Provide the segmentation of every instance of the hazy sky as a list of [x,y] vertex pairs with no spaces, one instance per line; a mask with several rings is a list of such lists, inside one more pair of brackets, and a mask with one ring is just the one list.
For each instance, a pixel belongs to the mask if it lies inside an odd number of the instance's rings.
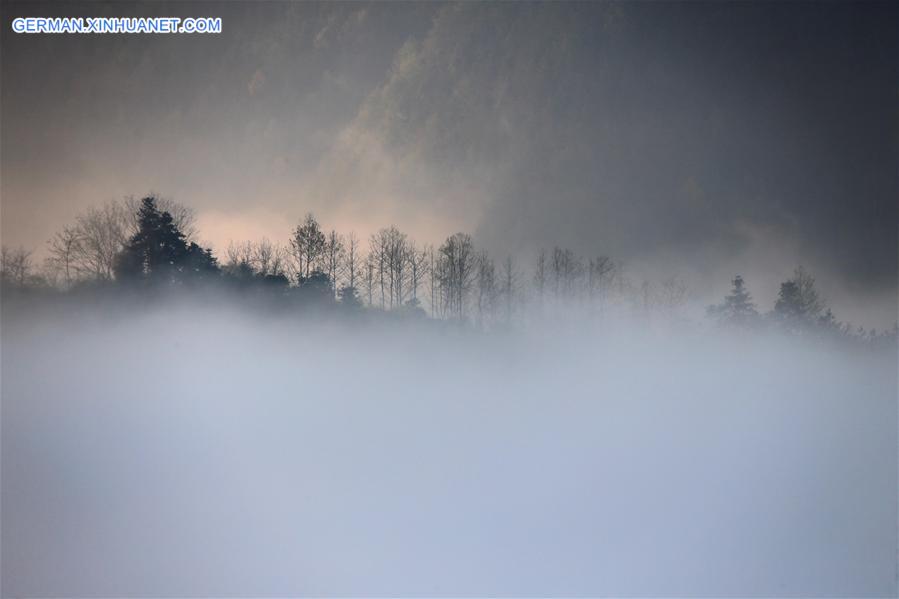
[[[393,222],[421,241],[435,242],[458,229],[472,231],[478,244],[498,254],[525,252],[559,243],[585,254],[610,253],[643,277],[674,273],[709,294],[723,292],[735,271],[745,274],[762,307],[767,309],[778,285],[800,261],[817,275],[824,294],[842,318],[882,326],[895,320],[899,217],[898,8],[886,3],[545,4],[267,3],[4,3],[2,7],[2,242],[38,248],[85,206],[153,190],[197,209],[202,238],[221,250],[230,239],[268,238],[284,241],[301,214],[312,209],[327,226],[365,234]],[[16,35],[9,28],[14,16],[222,16],[222,35]]]

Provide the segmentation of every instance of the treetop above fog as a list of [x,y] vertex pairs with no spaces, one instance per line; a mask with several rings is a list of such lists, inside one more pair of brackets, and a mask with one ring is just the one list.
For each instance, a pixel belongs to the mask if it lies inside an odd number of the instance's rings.
[[[256,292],[300,306],[338,307],[346,311],[378,310],[406,317],[431,318],[466,322],[485,330],[537,318],[552,319],[573,313],[601,320],[612,313],[626,312],[647,321],[687,322],[684,311],[689,289],[674,276],[655,284],[645,280],[637,286],[627,276],[620,262],[603,255],[585,258],[562,246],[538,253],[532,268],[525,269],[509,254],[497,265],[487,252],[477,250],[470,235],[456,232],[438,246],[420,245],[394,226],[380,229],[369,238],[366,252],[357,236],[324,230],[313,214],[307,212],[284,245],[267,240],[229,244],[222,265],[210,249],[193,241],[197,233],[193,211],[170,200],[149,196],[137,202],[130,198],[86,210],[48,242],[48,256],[39,270],[27,250],[3,247],[1,276],[4,290],[55,289],[63,292],[99,283],[121,287],[182,287],[213,286],[222,293]],[[872,339],[884,337],[839,322],[821,298],[812,275],[801,266],[781,285],[772,312],[760,314],[742,275],[733,277],[730,291],[720,303],[707,307],[707,316],[721,327],[744,329],[774,327],[787,333]],[[896,327],[885,336],[896,338]]]

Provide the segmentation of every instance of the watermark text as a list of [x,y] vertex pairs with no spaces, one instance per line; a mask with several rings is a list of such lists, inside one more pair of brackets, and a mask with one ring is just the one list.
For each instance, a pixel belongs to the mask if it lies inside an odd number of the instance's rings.
[[56,17],[52,18],[32,17],[19,17],[12,20],[12,30],[16,33],[69,34],[144,33],[222,33],[222,19],[218,17],[183,18],[179,17]]

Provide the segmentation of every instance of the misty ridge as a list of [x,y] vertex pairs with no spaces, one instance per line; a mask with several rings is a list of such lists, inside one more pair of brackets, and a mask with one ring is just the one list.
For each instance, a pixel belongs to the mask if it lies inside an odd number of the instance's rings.
[[21,296],[28,304],[39,298],[55,301],[109,298],[183,298],[200,295],[207,301],[262,302],[263,309],[342,318],[404,321],[436,321],[481,331],[499,331],[538,325],[588,322],[613,327],[625,322],[634,326],[675,331],[709,324],[734,331],[769,332],[811,340],[892,349],[896,346],[899,324],[880,332],[839,322],[816,290],[814,277],[801,266],[781,286],[771,311],[759,312],[747,284],[738,273],[733,279],[731,292],[717,304],[705,307],[705,317],[697,321],[690,312],[689,290],[675,274],[659,282],[630,280],[625,265],[609,256],[583,257],[562,246],[539,250],[529,264],[509,254],[498,260],[476,247],[468,233],[451,234],[440,246],[418,245],[412,237],[393,226],[381,229],[364,242],[358,236],[325,229],[309,212],[285,243],[270,240],[230,242],[221,261],[209,247],[201,247],[192,209],[171,200],[149,196],[138,202],[132,198],[87,209],[48,242],[44,262],[35,264],[28,249],[3,247],[1,276],[6,303],[15,305]]
[[[890,596],[896,592],[896,351],[853,335],[828,344],[816,333],[717,327],[705,332],[682,322],[650,328],[642,316],[590,318],[585,310],[564,312],[570,320],[550,319],[562,302],[547,292],[544,319],[484,331],[476,320],[466,327],[404,307],[347,307],[325,283],[308,291],[254,275],[241,287],[213,269],[197,268],[185,281],[176,269],[165,282],[76,286],[66,292],[29,289],[4,292],[2,338],[2,590],[4,596],[584,596]],[[476,319],[476,308],[466,304],[462,317]],[[208,268],[205,252],[191,257]]]
[[539,254],[529,266],[507,257],[496,264],[461,233],[437,247],[419,246],[396,228],[385,228],[366,241],[327,231],[309,214],[286,242],[233,243],[221,262],[201,244],[189,208],[149,197],[90,209],[51,240],[46,261],[38,267],[23,250],[4,249],[2,321],[2,594],[6,596],[584,596],[891,596],[896,587],[896,332],[858,332],[838,323],[817,295],[812,276],[800,268],[783,286],[771,313],[759,313],[744,281],[735,275],[732,292],[697,321],[686,315],[687,290],[676,281],[634,284],[612,258],[584,259],[561,247]]

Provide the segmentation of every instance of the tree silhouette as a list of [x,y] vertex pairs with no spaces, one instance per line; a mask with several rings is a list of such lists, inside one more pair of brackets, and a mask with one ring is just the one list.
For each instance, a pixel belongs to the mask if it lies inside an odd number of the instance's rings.
[[339,289],[338,294],[341,308],[342,308],[348,311],[358,311],[362,309],[363,305],[359,297],[358,291],[353,285],[346,285]]
[[[45,263],[49,274],[55,278],[61,278],[66,287],[82,281],[93,280],[97,281],[111,280],[114,276],[119,255],[140,226],[140,209],[143,204],[130,197],[123,200],[111,201],[97,207],[91,206],[75,216],[74,223],[65,227],[48,241],[48,257]],[[169,213],[176,228],[185,235],[185,241],[190,242],[197,232],[195,227],[193,210],[172,200],[153,196],[157,211]]]
[[742,276],[738,275],[732,281],[732,290],[724,299],[723,303],[707,307],[707,313],[721,324],[744,327],[754,324],[759,316]]
[[137,229],[117,257],[115,265],[115,277],[123,281],[142,281],[158,283],[167,283],[205,277],[219,273],[218,265],[210,250],[202,248],[195,243],[186,244],[184,235],[175,224],[170,213],[166,211],[160,211],[154,197],[147,197],[142,200],[137,216]]
[[24,286],[30,277],[32,265],[31,252],[21,247],[17,248],[11,248],[4,245],[0,251],[0,281],[4,284],[11,285]]
[[464,320],[466,308],[466,298],[474,279],[477,259],[471,237],[463,233],[456,233],[446,239],[439,249],[439,261],[437,267],[437,277],[441,292],[441,300],[445,308],[445,312],[460,321]]
[[319,224],[312,213],[307,213],[302,224],[298,225],[290,241],[291,251],[296,263],[297,279],[308,278],[313,274],[313,270],[318,267],[318,263],[325,251],[326,238]]
[[216,259],[209,248],[203,248],[192,241],[187,247],[186,253],[184,257],[181,261],[180,270],[181,274],[187,274],[194,279],[202,279],[218,275],[220,271]]
[[788,328],[793,329],[814,324],[816,319],[820,316],[824,308],[815,286],[815,279],[801,266],[795,270],[792,278],[782,283],[774,309],[774,315]]
[[333,303],[335,298],[333,291],[332,282],[326,273],[318,269],[314,269],[308,277],[301,277],[299,281],[298,290],[300,297],[313,304],[317,304],[321,305]]
[[[606,256],[588,259],[560,246],[539,253],[532,279],[516,269],[511,255],[496,266],[484,251],[476,251],[472,238],[464,232],[449,236],[441,246],[417,246],[412,238],[391,225],[374,233],[366,253],[355,234],[344,236],[333,230],[326,236],[311,212],[294,231],[288,248],[266,240],[229,244],[221,270],[211,250],[194,243],[193,211],[167,200],[146,196],[135,209],[132,200],[87,209],[49,242],[49,254],[40,270],[35,272],[28,250],[4,248],[0,262],[0,281],[6,289],[27,288],[29,292],[55,292],[55,287],[81,294],[86,281],[148,282],[185,285],[222,277],[221,293],[248,292],[286,302],[336,308],[339,312],[375,315],[364,306],[395,310],[398,317],[421,316],[465,322],[470,315],[474,325],[487,330],[512,321],[515,313],[523,324],[548,315],[549,310],[583,309],[585,317],[606,312],[613,317],[632,307],[629,316],[648,319],[655,314],[674,323],[687,291],[675,276],[659,282],[636,285],[621,266]],[[879,335],[841,323],[820,298],[813,277],[800,266],[781,286],[774,309],[762,320],[742,277],[737,275],[722,303],[707,307],[708,315],[722,324],[740,327],[770,323],[790,332],[875,344],[895,344],[899,327]],[[110,276],[109,257],[114,250],[114,268]],[[101,292],[104,286],[90,285],[86,290]]]

